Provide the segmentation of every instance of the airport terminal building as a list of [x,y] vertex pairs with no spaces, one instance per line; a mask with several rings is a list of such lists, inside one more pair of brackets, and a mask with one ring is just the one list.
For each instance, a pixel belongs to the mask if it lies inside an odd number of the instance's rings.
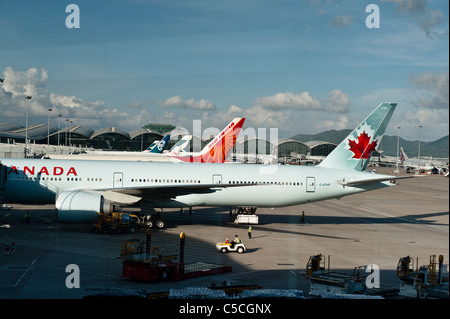
[[[160,140],[166,133],[171,133],[171,140],[168,146],[169,150],[184,135],[190,132],[168,124],[150,124],[144,127],[128,132],[116,127],[109,127],[96,130],[80,125],[69,126],[59,130],[55,127],[44,124],[34,125],[27,128],[11,123],[0,123],[0,142],[2,146],[0,150],[0,157],[21,157],[21,151],[15,150],[15,155],[7,155],[12,152],[11,147],[5,152],[7,145],[24,145],[26,138],[33,149],[32,155],[39,156],[48,152],[55,152],[61,154],[67,154],[75,152],[81,152],[85,149],[93,149],[107,151],[126,151],[137,152],[145,150],[148,146],[156,140]],[[260,162],[259,157],[265,155],[272,155],[281,163],[299,164],[309,160],[315,162],[320,161],[330,153],[337,145],[322,141],[315,141],[303,142],[291,139],[280,139],[276,145],[266,140],[247,136],[238,140],[233,150],[234,155],[239,154],[245,156],[240,156],[239,161],[246,162]],[[203,148],[212,138],[196,143]],[[193,151],[191,142],[189,151]]]

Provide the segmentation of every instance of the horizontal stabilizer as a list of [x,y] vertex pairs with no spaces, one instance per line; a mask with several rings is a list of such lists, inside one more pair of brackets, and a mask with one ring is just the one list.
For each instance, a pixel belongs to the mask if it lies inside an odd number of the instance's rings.
[[400,179],[412,178],[421,176],[411,175],[409,176],[386,176],[375,178],[369,179],[365,179],[352,181],[348,181],[342,180],[344,181],[338,181],[338,184],[345,186],[350,186],[357,185],[374,183],[388,181],[394,181]]

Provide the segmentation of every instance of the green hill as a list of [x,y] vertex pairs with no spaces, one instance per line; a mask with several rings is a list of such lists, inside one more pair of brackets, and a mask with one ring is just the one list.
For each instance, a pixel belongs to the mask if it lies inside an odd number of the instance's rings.
[[[431,156],[437,158],[449,158],[449,134],[435,141],[428,142],[420,141],[421,156]],[[306,142],[312,140],[318,140],[338,144],[353,130],[347,129],[345,130],[331,130],[312,135],[306,134],[298,134],[290,138],[302,142]],[[382,140],[380,149],[384,151],[384,155],[389,156],[397,156],[397,136],[391,136],[385,135]],[[410,141],[400,138],[399,143],[409,158],[418,157],[418,140],[414,141]]]

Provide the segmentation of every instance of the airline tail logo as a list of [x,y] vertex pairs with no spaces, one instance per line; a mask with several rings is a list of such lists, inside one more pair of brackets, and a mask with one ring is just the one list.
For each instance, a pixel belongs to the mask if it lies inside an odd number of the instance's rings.
[[157,147],[160,152],[163,152],[164,149],[166,144],[166,142],[164,139],[162,140],[158,143]]
[[382,103],[354,130],[319,164],[319,166],[331,168],[362,171],[367,166],[373,151],[376,151],[379,147],[383,136],[393,113],[396,107],[396,103]]
[[372,152],[376,150],[378,142],[378,140],[372,141],[372,137],[367,134],[364,129],[361,134],[359,132],[355,140],[348,139],[348,147],[350,151],[354,154],[351,158],[360,159],[369,159]]
[[236,142],[238,136],[244,123],[245,118],[238,118],[233,120],[230,124],[206,146],[198,156],[186,157],[181,156],[176,158],[186,162],[218,163],[224,163],[226,159],[232,150]]
[[407,158],[406,153],[405,155],[404,151],[402,147],[400,149],[401,155],[401,159],[400,157],[401,164],[403,164]]

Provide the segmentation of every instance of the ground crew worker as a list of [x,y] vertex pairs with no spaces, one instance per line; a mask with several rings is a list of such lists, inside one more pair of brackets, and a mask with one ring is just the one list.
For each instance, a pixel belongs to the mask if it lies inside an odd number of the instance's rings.
[[26,223],[29,224],[30,218],[30,214],[28,210],[25,214]]
[[235,244],[239,244],[240,243],[240,239],[239,239],[238,235],[235,235],[235,237],[233,241],[231,243],[231,247],[229,248],[233,248]]
[[305,221],[305,215],[304,211],[302,211],[301,222],[302,223],[306,222]]
[[249,239],[251,239],[252,233],[252,227],[250,226],[249,225],[248,234]]

